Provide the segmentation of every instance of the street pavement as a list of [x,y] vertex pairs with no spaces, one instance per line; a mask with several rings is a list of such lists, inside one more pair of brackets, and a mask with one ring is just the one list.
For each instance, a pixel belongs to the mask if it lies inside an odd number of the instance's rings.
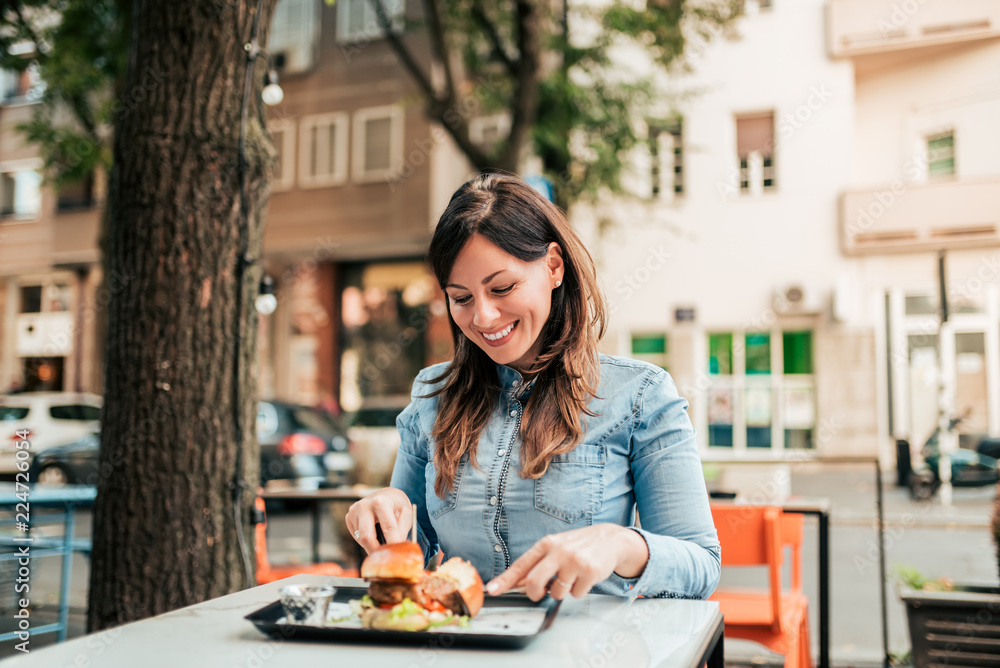
[[[831,499],[831,653],[834,666],[880,666],[881,638],[874,474],[870,467],[852,465],[831,467],[796,464],[792,471],[791,493]],[[894,487],[895,476],[886,474],[884,492],[886,527],[885,542],[888,568],[897,563],[917,568],[929,576],[997,580],[996,559],[988,528],[994,488],[955,489],[953,508],[941,508],[938,498],[925,504],[911,501],[906,490]],[[306,562],[310,559],[310,515],[306,512],[280,513],[269,513],[269,552],[273,563]],[[54,620],[60,573],[58,559],[46,558],[33,563],[32,591],[36,625]],[[817,531],[815,518],[807,518],[803,552],[803,576],[805,592],[810,597],[813,653],[818,653],[817,568]],[[74,558],[71,598],[71,637],[84,633],[89,561],[78,555]],[[891,652],[902,652],[910,647],[904,608],[897,598],[891,575],[887,586],[889,647]],[[746,641],[726,640],[727,659],[738,664],[780,664],[782,658]],[[326,517],[322,528],[321,557],[325,560],[351,559],[352,547],[339,545],[332,518]],[[0,633],[10,629],[15,605],[9,570],[0,574]],[[755,569],[725,570],[723,585],[736,586],[763,584],[764,570]],[[78,514],[77,536],[90,534],[90,513]],[[52,635],[32,638],[31,649],[37,649],[55,640]],[[0,645],[0,657],[14,655],[13,642]]]

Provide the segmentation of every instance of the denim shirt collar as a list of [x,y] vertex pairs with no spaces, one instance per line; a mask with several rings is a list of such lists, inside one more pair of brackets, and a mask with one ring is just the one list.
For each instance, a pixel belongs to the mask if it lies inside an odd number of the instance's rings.
[[537,376],[524,386],[525,382],[521,373],[511,367],[504,365],[496,364],[498,378],[502,391],[507,392],[511,392],[522,400],[527,400],[534,386]]

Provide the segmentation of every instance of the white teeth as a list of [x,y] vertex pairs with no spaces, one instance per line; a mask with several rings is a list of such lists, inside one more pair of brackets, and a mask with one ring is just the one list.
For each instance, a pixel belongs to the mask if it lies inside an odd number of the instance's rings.
[[492,335],[484,333],[483,336],[487,339],[491,341],[495,341],[500,339],[508,335],[513,329],[516,322],[509,325],[509,326],[500,332]]

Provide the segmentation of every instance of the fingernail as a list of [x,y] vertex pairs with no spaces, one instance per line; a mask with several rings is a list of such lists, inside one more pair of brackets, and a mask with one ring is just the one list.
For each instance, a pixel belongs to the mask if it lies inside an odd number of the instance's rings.
[[491,582],[486,585],[485,589],[487,593],[491,595],[495,595],[499,589],[499,586],[495,582]]

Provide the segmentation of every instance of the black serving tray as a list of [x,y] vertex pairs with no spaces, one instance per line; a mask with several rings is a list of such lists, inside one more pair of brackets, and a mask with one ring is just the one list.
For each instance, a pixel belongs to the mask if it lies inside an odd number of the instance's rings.
[[[284,613],[280,600],[271,603],[245,616],[265,635],[292,640],[296,639],[317,641],[386,644],[416,644],[434,647],[520,648],[526,646],[540,633],[550,627],[561,602],[548,596],[536,603],[523,594],[505,594],[498,597],[487,596],[484,601],[483,608],[467,629],[445,626],[432,631],[396,631],[337,626],[312,626],[283,623]],[[475,629],[477,620],[485,620],[497,608],[528,608],[544,610],[545,616],[531,633],[514,633]],[[359,599],[368,592],[366,587],[336,587],[333,603],[345,603],[353,599]]]

